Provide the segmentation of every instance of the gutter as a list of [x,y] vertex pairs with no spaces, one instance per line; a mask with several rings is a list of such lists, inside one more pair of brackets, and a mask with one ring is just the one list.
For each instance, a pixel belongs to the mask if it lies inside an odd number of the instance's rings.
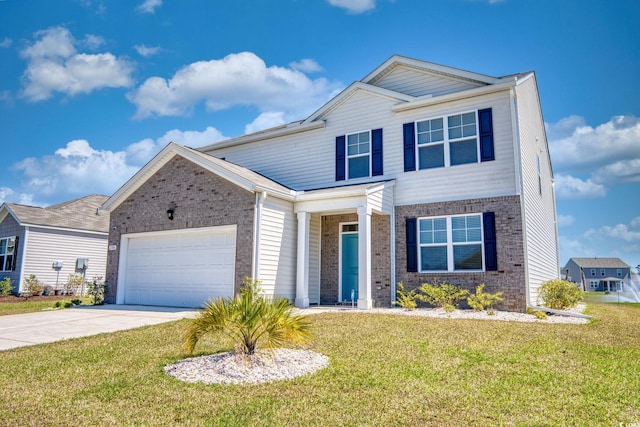
[[547,312],[553,314],[565,316],[570,317],[574,317],[588,319],[592,319],[592,316],[587,315],[579,313],[568,311],[554,309],[550,309],[550,308],[532,305],[530,305],[527,307],[538,311],[542,311]]

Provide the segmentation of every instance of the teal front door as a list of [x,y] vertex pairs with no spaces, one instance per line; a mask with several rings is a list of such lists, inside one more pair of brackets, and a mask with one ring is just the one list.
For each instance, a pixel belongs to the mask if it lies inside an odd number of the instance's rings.
[[358,234],[356,233],[341,234],[342,243],[341,266],[342,288],[342,301],[357,301],[358,297]]

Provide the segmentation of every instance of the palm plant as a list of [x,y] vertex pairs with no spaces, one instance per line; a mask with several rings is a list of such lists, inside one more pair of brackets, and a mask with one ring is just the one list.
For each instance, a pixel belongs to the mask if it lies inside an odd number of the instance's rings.
[[258,346],[264,346],[271,349],[289,343],[305,344],[311,337],[311,325],[306,316],[294,314],[292,305],[286,299],[277,297],[268,298],[260,294],[258,281],[247,278],[244,282],[240,294],[230,298],[221,298],[209,301],[198,317],[192,320],[185,333],[184,349],[191,354],[202,336],[209,333],[222,333],[233,339],[236,343],[236,351],[248,355],[254,354]]

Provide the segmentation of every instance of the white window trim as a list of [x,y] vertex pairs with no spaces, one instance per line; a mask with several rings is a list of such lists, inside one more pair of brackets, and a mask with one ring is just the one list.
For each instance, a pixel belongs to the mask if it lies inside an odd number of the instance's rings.
[[[478,110],[471,110],[416,120],[414,124],[415,152],[416,164],[417,170],[425,170],[438,169],[438,167],[422,169],[420,166],[420,154],[419,149],[423,147],[439,145],[444,145],[444,167],[461,166],[475,163],[468,163],[457,165],[451,165],[450,156],[450,144],[471,139],[470,137],[464,137],[451,140],[449,137],[449,133],[448,118],[452,116],[463,115],[469,113],[474,113],[475,117],[476,135],[475,133],[476,145],[476,160],[475,164],[481,163],[480,142],[480,138]],[[421,144],[418,141],[418,123],[428,121],[435,120],[438,119],[443,119],[443,136],[444,140],[442,142]]]
[[[372,175],[372,130],[370,129],[368,130],[364,130],[348,133],[345,136],[345,161],[346,163],[345,168],[346,174],[345,178],[348,180],[353,180],[366,178],[370,178]],[[349,155],[349,136],[361,134],[362,133],[369,133],[369,151],[365,154]],[[355,178],[350,177],[350,161],[348,160],[366,156],[370,157],[369,158],[369,175]]]
[[[482,219],[482,213],[466,213],[452,215],[440,216],[418,217],[416,229],[417,233],[418,259],[418,272],[423,273],[463,273],[471,273],[484,272],[486,267],[485,264],[485,252],[484,229]],[[457,217],[467,217],[470,216],[480,216],[480,237],[481,257],[482,269],[454,270],[455,262],[453,249],[454,245],[452,237],[452,218]],[[448,270],[422,270],[422,247],[444,246],[440,243],[436,244],[420,244],[420,219],[446,219],[446,224],[447,240],[446,244],[447,248],[447,256]],[[477,245],[479,242],[458,242],[455,246]]]
[[13,260],[15,257],[15,240],[17,236],[6,236],[8,237],[0,238],[0,241],[6,241],[6,243],[5,248],[9,248],[8,247],[8,243],[10,239],[14,239],[14,248],[13,253],[10,254],[6,252],[6,249],[5,249],[5,253],[1,253],[0,256],[3,256],[2,265],[0,265],[0,272],[9,272],[14,271],[10,269],[12,268],[6,269],[5,270],[7,259],[7,255],[13,256],[12,257],[12,266],[14,261]]

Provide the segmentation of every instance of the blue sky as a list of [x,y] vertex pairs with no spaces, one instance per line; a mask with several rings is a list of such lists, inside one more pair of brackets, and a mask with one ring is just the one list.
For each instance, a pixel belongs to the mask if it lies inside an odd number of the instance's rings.
[[0,136],[4,172],[0,179],[0,200],[43,206],[94,193],[111,194],[170,140],[195,147],[306,117],[351,82],[359,80],[395,53],[493,76],[536,70],[555,174],[562,266],[568,258],[584,256],[619,257],[632,266],[640,264],[640,4],[637,0],[594,1],[576,0],[165,0],[108,1],[104,0],[1,0],[0,5]]

